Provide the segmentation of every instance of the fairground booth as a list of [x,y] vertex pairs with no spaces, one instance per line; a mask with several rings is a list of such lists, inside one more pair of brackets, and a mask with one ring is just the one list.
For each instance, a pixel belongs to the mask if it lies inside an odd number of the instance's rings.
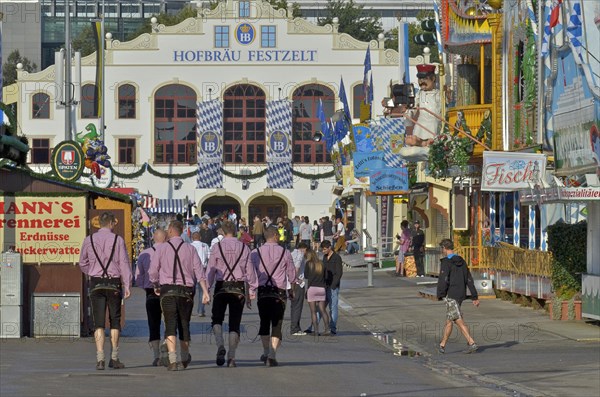
[[32,173],[26,168],[5,164],[0,166],[0,245],[2,249],[2,260],[0,268],[1,296],[0,315],[1,337],[76,337],[90,335],[87,282],[78,265],[81,248],[85,237],[99,228],[98,216],[105,211],[112,211],[119,221],[114,231],[124,238],[131,258],[132,254],[132,203],[129,196],[103,189],[63,180],[56,177]]

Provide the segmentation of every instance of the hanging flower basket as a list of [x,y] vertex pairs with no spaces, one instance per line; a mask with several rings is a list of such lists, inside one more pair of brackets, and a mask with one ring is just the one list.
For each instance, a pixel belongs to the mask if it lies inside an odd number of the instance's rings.
[[429,147],[428,169],[431,175],[436,178],[443,178],[448,176],[448,171],[450,167],[465,167],[471,156],[473,148],[472,142],[467,138],[462,138],[451,134],[447,132],[443,132],[435,138]]

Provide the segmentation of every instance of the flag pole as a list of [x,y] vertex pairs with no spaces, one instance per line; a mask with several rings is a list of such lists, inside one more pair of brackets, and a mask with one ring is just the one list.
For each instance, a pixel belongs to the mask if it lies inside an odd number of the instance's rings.
[[105,140],[104,133],[105,135],[105,86],[104,82],[105,78],[105,47],[104,49],[105,41],[105,0],[103,0],[102,3],[101,28],[101,33],[99,43],[99,51],[101,51],[101,72],[102,76],[100,86],[98,89],[101,94],[101,99],[100,106],[101,106],[99,135],[101,140]]
[[[65,0],[65,50],[64,69],[65,73],[64,88],[65,120],[65,140],[72,140],[72,114],[71,78],[71,59],[72,55],[71,40],[70,22],[71,2],[70,0]],[[63,67],[63,65],[58,65],[55,67]]]

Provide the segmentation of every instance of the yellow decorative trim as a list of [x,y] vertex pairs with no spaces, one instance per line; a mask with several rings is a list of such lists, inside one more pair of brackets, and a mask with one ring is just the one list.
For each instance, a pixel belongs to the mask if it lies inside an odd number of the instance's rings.
[[94,52],[84,57],[82,57],[81,62],[81,66],[96,66],[96,52]]
[[380,59],[380,64],[390,65],[398,65],[399,59],[399,53],[394,50],[388,49],[386,50],[385,50],[383,55],[383,59]]
[[329,24],[323,26],[319,26],[304,19],[300,18],[296,18],[293,20],[288,22],[288,34],[329,34],[333,33],[333,26]]
[[55,81],[55,65],[51,65],[43,70],[38,72],[30,73],[26,71],[22,71],[18,72],[18,82],[29,81]]
[[137,37],[132,40],[126,42],[122,42],[118,40],[113,40],[110,45],[108,49],[115,50],[141,50],[158,49],[158,41],[156,35],[152,35],[147,33],[144,33]]
[[219,2],[216,8],[212,10],[208,9],[198,9],[198,17],[204,20],[209,19],[219,19],[223,21],[229,20],[244,21],[251,23],[259,19],[288,19],[288,14],[287,10],[283,8],[281,9],[274,8],[269,2],[265,1],[260,2],[256,0],[252,2],[253,7],[250,8],[250,17],[239,17],[239,7],[237,1],[228,0]]
[[189,34],[203,34],[203,24],[202,19],[198,18],[194,18],[190,17],[180,23],[176,25],[170,26],[166,26],[160,23],[157,27],[157,34],[180,34],[184,33]]

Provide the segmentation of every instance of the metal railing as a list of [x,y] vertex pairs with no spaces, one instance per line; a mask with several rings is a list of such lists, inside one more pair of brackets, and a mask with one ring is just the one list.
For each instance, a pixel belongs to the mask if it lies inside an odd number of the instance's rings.
[[456,253],[464,258],[471,269],[492,269],[506,271],[518,274],[533,275],[544,277],[551,277],[552,253],[541,251],[524,249],[504,242],[499,242],[497,246],[491,247],[464,246],[455,248]]
[[393,237],[381,237],[378,246],[378,257],[380,261],[384,259],[394,258],[394,250],[395,252],[394,246],[395,242]]

